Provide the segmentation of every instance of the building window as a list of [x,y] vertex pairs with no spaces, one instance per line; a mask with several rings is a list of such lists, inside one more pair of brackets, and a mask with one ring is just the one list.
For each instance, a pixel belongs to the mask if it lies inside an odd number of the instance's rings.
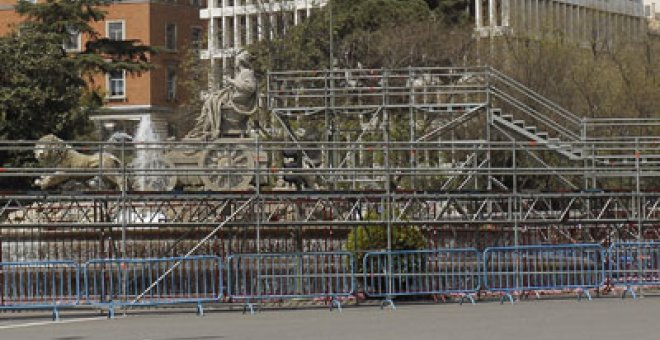
[[170,50],[176,50],[176,24],[172,23],[168,23],[166,26],[166,48]]
[[175,66],[171,65],[168,65],[167,70],[167,99],[170,101],[174,101],[176,98],[176,73]]
[[259,26],[258,17],[256,16],[250,16],[250,22],[251,20],[250,27],[250,42],[254,42],[259,40],[258,34]]
[[113,71],[108,74],[108,88],[109,92],[108,97],[111,98],[121,98],[125,97],[126,92],[125,91],[125,71]]
[[224,39],[224,43],[223,48],[233,48],[234,46],[234,18],[232,17],[227,17],[225,21],[224,33],[225,33]]
[[124,21],[108,21],[106,27],[107,37],[112,40],[125,40],[125,36]]
[[81,34],[77,31],[73,29],[68,29],[68,34],[64,39],[63,43],[63,47],[66,51],[71,52],[81,51]]
[[203,31],[202,28],[198,27],[193,27],[192,29],[191,44],[193,48],[198,49],[202,48]]
[[191,5],[196,7],[200,7],[201,5],[201,4],[200,0],[191,0]]

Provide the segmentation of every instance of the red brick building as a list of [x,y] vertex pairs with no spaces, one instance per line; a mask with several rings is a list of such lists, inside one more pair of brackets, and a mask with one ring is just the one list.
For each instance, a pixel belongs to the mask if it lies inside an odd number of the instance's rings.
[[[136,39],[144,44],[161,47],[163,51],[151,58],[156,69],[137,76],[121,73],[96,76],[90,86],[102,89],[106,96],[105,105],[91,117],[106,134],[112,131],[125,131],[132,134],[137,121],[148,114],[156,124],[156,129],[162,137],[171,135],[175,129],[170,122],[174,121],[179,106],[188,94],[184,93],[178,81],[182,72],[180,64],[188,49],[204,41],[204,31],[205,23],[199,19],[200,8],[206,5],[200,0],[177,0],[165,1],[143,0],[129,0],[114,3],[104,8],[107,13],[104,21],[91,24],[101,36],[118,39]],[[0,34],[5,34],[15,29],[22,19],[14,10],[15,0],[0,0]],[[68,51],[74,52],[84,45],[85,37],[74,36],[65,45]]]

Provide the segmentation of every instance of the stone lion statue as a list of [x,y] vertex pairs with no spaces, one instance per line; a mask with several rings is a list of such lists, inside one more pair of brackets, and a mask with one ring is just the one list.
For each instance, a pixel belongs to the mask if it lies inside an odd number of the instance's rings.
[[[39,139],[34,149],[34,156],[42,165],[55,168],[90,169],[97,169],[101,167],[105,169],[118,169],[122,168],[122,162],[113,155],[108,153],[97,153],[90,155],[80,153],[73,149],[62,140],[53,134],[49,134]],[[43,190],[59,186],[71,180],[88,180],[96,177],[91,175],[82,175],[68,174],[63,171],[56,171],[53,175],[43,176],[35,181],[35,185],[39,186]],[[120,190],[124,190],[122,176],[116,175],[103,175],[102,178]]]

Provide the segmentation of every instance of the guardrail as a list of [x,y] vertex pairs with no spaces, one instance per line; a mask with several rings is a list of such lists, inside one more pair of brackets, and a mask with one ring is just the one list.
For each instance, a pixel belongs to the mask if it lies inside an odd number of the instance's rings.
[[[196,304],[198,314],[203,314],[202,302],[217,302],[222,298],[223,290],[222,266],[220,258],[216,256],[191,256],[187,257],[155,258],[151,259],[97,259],[91,260],[84,265],[84,294],[86,302],[91,305],[108,309],[108,316],[113,317],[115,307],[170,305],[186,303],[191,304]],[[160,281],[153,285],[158,279],[179,262],[178,266]]]
[[59,320],[59,308],[77,306],[80,301],[80,285],[79,266],[72,261],[36,261],[34,262],[0,262],[0,281],[2,285],[2,293],[0,297],[0,310],[15,309],[53,309],[52,320]]
[[461,304],[466,297],[474,304],[473,295],[478,292],[480,284],[479,252],[471,247],[466,249],[448,249],[378,252],[367,252],[363,259],[363,282],[366,295],[373,297],[385,297],[381,307],[386,303],[395,308],[392,298],[398,296],[425,295],[449,295],[456,294],[461,296]]
[[660,242],[634,242],[630,243],[615,243],[611,245],[608,251],[609,268],[608,275],[609,283],[613,286],[622,286],[626,289],[623,294],[622,299],[628,291],[636,299],[636,294],[633,287],[652,286],[656,286],[660,285]]
[[482,67],[469,67],[465,68],[453,67],[412,67],[396,69],[346,69],[268,72],[266,94],[269,111],[279,114],[305,113],[307,115],[321,113],[326,110],[341,109],[345,112],[383,107],[396,108],[404,108],[414,105],[430,112],[436,112],[441,109],[483,103],[487,100],[487,87],[486,80],[488,68]]
[[341,312],[341,302],[336,298],[352,296],[354,289],[354,280],[353,256],[350,252],[312,252],[290,254],[282,253],[260,254],[239,254],[229,256],[227,260],[228,277],[227,282],[228,294],[232,300],[246,300],[244,313],[247,308],[254,314],[254,306],[253,301],[261,301],[269,299],[312,298],[322,298],[330,300],[330,308],[336,306]]
[[[590,289],[597,289],[605,285],[622,286],[636,297],[633,287],[660,286],[660,242],[614,243],[608,250],[597,244],[497,247],[488,248],[482,253],[473,248],[366,252],[361,263],[362,283],[366,296],[384,298],[381,308],[387,303],[395,310],[393,298],[403,296],[428,295],[457,295],[474,303],[474,295],[481,291],[502,294],[501,303],[507,297],[513,304],[513,294],[521,292],[539,292],[545,290],[576,290],[580,299],[583,293],[591,301]],[[203,314],[202,303],[221,302],[224,290],[223,261],[217,256],[134,259],[93,259],[84,264],[81,276],[79,266],[72,261],[0,262],[0,310],[17,309],[53,309],[53,320],[59,320],[59,308],[85,305],[108,309],[108,316],[113,317],[115,308],[180,304],[195,304],[199,314]],[[245,301],[245,310],[254,313],[254,303],[266,300],[304,298],[322,299],[341,310],[340,298],[354,295],[356,286],[354,255],[348,252],[236,254],[227,258],[226,288],[229,299]],[[606,259],[610,265],[605,269]]]
[[579,299],[583,293],[591,300],[589,289],[596,289],[605,283],[604,256],[604,250],[599,244],[576,244],[570,245],[536,246],[496,247],[486,249],[483,256],[484,288],[488,291],[504,293],[501,302],[506,296],[513,303],[513,293],[523,291],[538,292],[542,290],[577,290]]

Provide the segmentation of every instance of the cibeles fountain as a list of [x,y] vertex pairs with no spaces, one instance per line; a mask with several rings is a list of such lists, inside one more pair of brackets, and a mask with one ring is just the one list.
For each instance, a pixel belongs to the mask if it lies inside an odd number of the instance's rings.
[[159,136],[154,130],[153,124],[149,116],[145,116],[141,118],[135,135],[132,139],[135,146],[135,157],[131,164],[133,171],[133,177],[132,186],[135,190],[144,191],[161,191],[169,189],[170,182],[169,176],[163,173],[167,168],[169,164],[163,160],[163,155],[166,150],[159,143],[161,140]]
[[[150,116],[143,116],[133,137],[125,133],[114,134],[109,141],[115,143],[113,150],[128,146],[134,149],[130,156],[122,155],[106,150],[102,154],[86,155],[77,152],[53,135],[43,137],[35,148],[35,157],[42,166],[52,168],[124,169],[129,174],[122,177],[116,173],[85,178],[81,176],[73,177],[62,171],[37,179],[34,183],[43,190],[58,188],[65,190],[80,189],[123,189],[141,191],[170,191],[177,187],[189,190],[245,190],[255,185],[254,176],[246,173],[228,175],[212,171],[227,168],[251,169],[260,166],[266,169],[268,156],[255,154],[253,146],[257,137],[250,121],[258,110],[258,83],[251,66],[249,53],[243,51],[236,56],[235,78],[227,80],[225,87],[208,95],[193,127],[180,142],[164,141],[156,134]],[[174,174],[175,169],[203,169],[183,176]],[[262,185],[269,182],[267,175],[259,179]]]
[[[45,136],[39,140],[34,150],[35,157],[43,167],[61,169],[57,172],[35,179],[35,185],[43,190],[57,189],[67,192],[94,190],[169,191],[179,187],[185,190],[245,190],[254,187],[257,182],[250,171],[237,172],[230,175],[220,170],[225,168],[252,169],[261,166],[265,173],[268,166],[268,156],[264,153],[257,155],[253,147],[257,136],[250,121],[258,110],[258,83],[250,63],[251,56],[244,51],[236,56],[235,78],[226,80],[226,86],[208,95],[192,129],[179,142],[163,139],[155,133],[153,124],[149,116],[142,117],[133,136],[126,133],[113,134],[100,152],[90,155],[79,152],[54,135]],[[37,210],[27,209],[9,214],[8,223],[29,223],[50,220]],[[146,211],[144,216],[125,216],[130,221],[140,220],[155,222],[165,216],[150,216]],[[58,216],[57,220],[76,221],[76,211],[68,211],[66,216]],[[265,174],[258,182],[262,185],[272,182]],[[80,169],[89,169],[86,176],[80,174]],[[95,173],[98,168],[106,172]],[[65,169],[79,170],[69,172]]]

